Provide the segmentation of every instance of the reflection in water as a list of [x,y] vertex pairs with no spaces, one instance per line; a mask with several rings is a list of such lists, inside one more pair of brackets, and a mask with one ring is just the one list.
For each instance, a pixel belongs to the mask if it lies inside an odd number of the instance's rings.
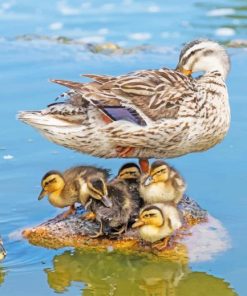
[[2,285],[5,279],[6,272],[3,267],[0,267],[0,287]]
[[86,252],[75,250],[74,252],[66,251],[60,255],[56,255],[53,259],[53,269],[45,269],[49,286],[56,292],[63,293],[71,286],[73,282],[78,282],[82,283],[83,289],[82,295],[86,296],[91,295],[97,296],[116,295],[121,295],[136,296],[140,295],[155,296],[192,296],[196,295],[225,296],[236,295],[226,282],[211,275],[200,272],[191,272],[187,266],[172,262],[160,262],[146,258],[138,257],[131,255],[126,255],[115,253],[106,253]]

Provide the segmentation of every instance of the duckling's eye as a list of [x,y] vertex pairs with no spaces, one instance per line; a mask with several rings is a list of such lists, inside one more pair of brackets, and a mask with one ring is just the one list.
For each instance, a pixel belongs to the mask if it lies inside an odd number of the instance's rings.
[[150,216],[151,217],[157,216],[156,215],[152,213],[148,215]]

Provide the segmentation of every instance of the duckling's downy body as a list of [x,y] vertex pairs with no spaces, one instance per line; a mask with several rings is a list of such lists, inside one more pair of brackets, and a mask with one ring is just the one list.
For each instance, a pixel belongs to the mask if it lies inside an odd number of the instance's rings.
[[182,198],[186,188],[186,185],[183,179],[180,175],[177,170],[176,170],[170,166],[165,162],[161,160],[157,160],[151,165],[149,174],[143,175],[141,180],[140,187],[140,194],[146,204],[158,203],[165,202],[174,202],[176,205]]
[[[127,228],[128,222],[135,207],[135,203],[134,203],[130,194],[128,190],[126,182],[121,180],[114,180],[106,185],[101,179],[95,180],[95,178],[93,182],[94,187],[89,186],[92,190],[90,195],[92,196],[91,202],[88,207],[88,209],[95,214],[95,218],[101,225],[100,232],[96,236],[101,235],[105,233],[107,229],[110,233],[114,234],[119,234],[123,232]],[[111,199],[111,207],[106,207],[105,205],[94,198],[94,191],[102,192],[102,196],[106,194],[110,201]],[[97,182],[97,187],[95,186]]]
[[143,200],[140,196],[139,189],[140,185],[141,171],[138,165],[134,163],[125,163],[119,170],[117,177],[117,179],[125,181],[127,184],[127,188],[130,194],[133,201],[133,207],[130,222],[134,222],[134,219],[138,216],[140,208],[143,206]]
[[182,226],[182,223],[179,211],[177,209],[173,204],[169,203],[154,203],[156,204],[147,205],[143,208],[142,208],[140,212],[139,217],[136,222],[132,225],[133,229],[139,227],[139,233],[141,238],[146,241],[153,243],[160,240],[165,238],[171,235],[178,229]]
[[87,187],[87,179],[93,176],[97,176],[105,180],[110,176],[108,170],[103,169],[90,166],[78,166],[67,170],[63,173],[56,171],[49,171],[42,179],[41,184],[43,188],[39,196],[39,200],[43,198],[46,195],[48,195],[48,199],[50,203],[54,206],[59,208],[63,208],[69,206],[72,213],[74,210],[74,204],[77,202],[85,205],[89,199],[89,195]]

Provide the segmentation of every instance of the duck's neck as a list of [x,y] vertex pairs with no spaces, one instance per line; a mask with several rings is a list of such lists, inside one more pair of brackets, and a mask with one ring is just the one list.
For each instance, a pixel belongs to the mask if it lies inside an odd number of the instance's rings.
[[49,201],[53,206],[61,208],[65,207],[68,205],[65,203],[65,199],[63,199],[61,195],[62,191],[63,190],[58,190],[56,191],[51,193],[48,197]]
[[197,71],[201,71],[205,72],[205,75],[207,75],[213,72],[217,72],[221,74],[222,77],[225,81],[228,71],[226,68],[218,58],[214,57],[209,57],[211,58],[206,58],[201,60],[197,67],[198,67]]

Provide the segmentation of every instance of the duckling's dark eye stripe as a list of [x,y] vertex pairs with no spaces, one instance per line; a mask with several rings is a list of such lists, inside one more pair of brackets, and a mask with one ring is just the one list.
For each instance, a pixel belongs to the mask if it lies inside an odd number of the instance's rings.
[[151,175],[153,176],[160,173],[165,172],[166,172],[166,169],[163,169],[156,171]]
[[51,183],[57,180],[54,178],[52,179],[47,181],[43,184],[46,186]]

